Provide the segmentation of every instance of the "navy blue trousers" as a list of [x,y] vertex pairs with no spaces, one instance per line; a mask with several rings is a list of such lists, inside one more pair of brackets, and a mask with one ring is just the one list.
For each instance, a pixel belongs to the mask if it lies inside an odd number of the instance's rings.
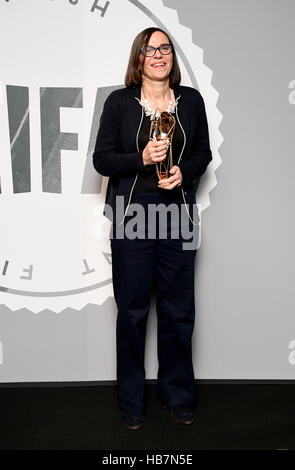
[[[196,248],[184,250],[182,243],[189,241],[180,237],[173,239],[172,234],[176,226],[181,223],[180,219],[167,219],[167,236],[162,237],[159,227],[159,218],[156,223],[156,238],[149,238],[147,230],[147,204],[152,203],[163,203],[167,205],[173,201],[179,204],[183,203],[181,195],[171,195],[171,191],[165,190],[161,194],[157,192],[138,190],[133,193],[131,203],[137,202],[145,208],[145,238],[116,238],[114,222],[111,229],[112,270],[114,295],[117,306],[116,339],[117,373],[117,387],[119,407],[136,415],[144,414],[145,370],[144,366],[146,326],[152,292],[154,287],[156,292],[158,369],[157,386],[159,398],[167,404],[193,407],[196,403],[198,390],[195,381],[192,359],[191,341],[195,320],[194,269]],[[125,227],[135,214],[129,214],[129,208],[123,224]],[[188,219],[190,230],[199,230]]]

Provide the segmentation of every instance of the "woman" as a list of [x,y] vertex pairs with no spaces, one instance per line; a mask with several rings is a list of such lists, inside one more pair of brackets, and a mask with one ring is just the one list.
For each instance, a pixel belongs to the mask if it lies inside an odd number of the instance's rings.
[[[194,238],[198,226],[198,218],[194,187],[212,159],[204,100],[195,88],[180,85],[181,76],[175,51],[171,40],[167,33],[158,28],[147,28],[138,34],[133,43],[125,79],[125,87],[112,92],[105,101],[93,156],[94,167],[101,174],[109,177],[104,213],[113,222],[111,231],[112,267],[114,295],[118,310],[116,330],[117,348],[117,376],[118,398],[122,421],[128,429],[138,429],[144,422],[144,394],[145,378],[144,357],[146,324],[152,289],[155,284],[158,328],[158,394],[162,405],[177,422],[190,424],[194,421],[192,411],[197,402],[197,394],[192,361],[191,339],[195,320],[194,287],[194,265],[197,248],[195,242],[192,248],[184,249],[184,236],[175,237],[175,228],[181,229],[180,224],[188,223]],[[164,111],[175,118],[175,123],[172,141],[167,139],[157,140],[150,139],[151,119],[158,119],[159,113]],[[172,203],[179,209],[180,218],[172,212],[163,237],[160,215],[154,226],[156,235],[149,237],[150,222],[148,211],[152,204],[161,204],[166,208]],[[141,234],[138,238],[130,237],[131,207],[134,202],[143,209],[143,216],[137,226]],[[173,164],[168,178],[159,181],[156,166],[165,161],[171,144]]]

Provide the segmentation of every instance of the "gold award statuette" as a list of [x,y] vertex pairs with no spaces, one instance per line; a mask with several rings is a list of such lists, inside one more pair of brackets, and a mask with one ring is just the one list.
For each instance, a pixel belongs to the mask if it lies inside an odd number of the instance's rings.
[[175,124],[175,119],[170,113],[166,111],[162,111],[158,117],[156,117],[157,113],[157,108],[153,118],[151,121],[150,132],[150,140],[162,140],[167,139],[168,143],[168,156],[166,153],[166,158],[160,162],[156,164],[156,169],[159,180],[165,179],[170,176],[169,172],[173,165],[172,152],[172,141],[174,132]]

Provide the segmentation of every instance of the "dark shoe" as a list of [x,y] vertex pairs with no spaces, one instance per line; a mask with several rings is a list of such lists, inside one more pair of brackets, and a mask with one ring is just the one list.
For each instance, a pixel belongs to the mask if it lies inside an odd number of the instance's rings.
[[170,417],[174,420],[180,423],[185,424],[192,424],[194,421],[193,413],[191,408],[183,406],[177,406],[166,404],[162,402],[161,403],[162,407],[168,410]]
[[121,418],[122,423],[129,429],[139,429],[144,423],[144,417],[142,416],[135,416],[128,412],[124,410],[120,410]]

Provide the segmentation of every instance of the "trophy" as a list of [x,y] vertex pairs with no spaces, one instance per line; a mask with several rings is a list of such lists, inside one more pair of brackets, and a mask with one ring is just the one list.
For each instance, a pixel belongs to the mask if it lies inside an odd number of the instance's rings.
[[159,180],[165,179],[171,176],[169,172],[173,165],[172,154],[172,142],[175,126],[175,119],[170,113],[166,111],[162,111],[158,117],[156,117],[157,113],[157,108],[153,118],[151,121],[150,132],[150,140],[158,141],[159,140],[167,139],[168,143],[168,148],[167,152],[166,157],[163,161],[156,163],[156,170]]

